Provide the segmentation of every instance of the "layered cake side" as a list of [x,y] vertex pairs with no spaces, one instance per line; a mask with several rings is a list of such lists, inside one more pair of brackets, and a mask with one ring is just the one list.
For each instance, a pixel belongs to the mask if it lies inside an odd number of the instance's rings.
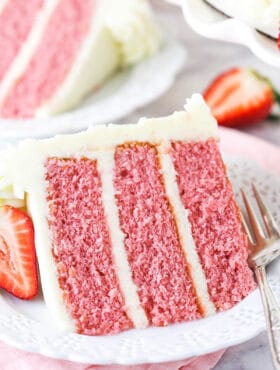
[[26,2],[14,0],[6,0],[0,4],[0,40],[1,50],[5,50],[0,62],[0,117],[12,119],[34,117],[42,117],[60,113],[75,107],[90,93],[100,87],[108,77],[119,68],[136,63],[157,51],[160,44],[160,32],[154,20],[149,4],[144,0],[121,0],[117,2],[112,0],[31,0]]
[[185,112],[176,112],[170,117],[154,119],[141,119],[137,125],[121,125],[98,126],[80,134],[60,136],[52,139],[38,141],[30,140],[24,142],[17,148],[2,152],[0,166],[0,189],[13,183],[18,193],[27,194],[29,211],[34,222],[36,247],[45,301],[59,324],[66,329],[89,335],[113,334],[131,328],[144,328],[148,326],[162,326],[201,318],[232,307],[250,293],[255,287],[252,273],[247,264],[248,249],[246,239],[242,230],[239,213],[218,146],[217,125],[200,95],[195,95],[188,101]]

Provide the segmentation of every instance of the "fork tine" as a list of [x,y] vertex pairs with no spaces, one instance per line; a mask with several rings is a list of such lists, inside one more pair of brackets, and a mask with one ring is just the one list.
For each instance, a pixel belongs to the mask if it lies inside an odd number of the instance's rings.
[[248,198],[245,193],[243,189],[241,189],[241,191],[244,203],[247,211],[248,217],[254,233],[254,238],[257,244],[259,245],[263,245],[265,236],[264,235],[262,228],[258,221],[258,219]]
[[242,212],[240,210],[240,215],[243,227],[246,234],[248,238],[248,246],[251,252],[253,252],[255,247],[254,242],[252,236],[252,234],[249,228]]
[[264,203],[259,192],[254,184],[252,184],[253,191],[264,222],[269,237],[274,237],[278,238],[280,237],[280,233],[277,226],[275,221],[271,213]]

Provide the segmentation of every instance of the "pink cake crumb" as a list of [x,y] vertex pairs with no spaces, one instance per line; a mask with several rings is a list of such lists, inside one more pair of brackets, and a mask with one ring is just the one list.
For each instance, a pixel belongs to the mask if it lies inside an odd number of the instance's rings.
[[80,159],[69,159],[49,158],[46,162],[46,180],[48,185],[47,196],[49,211],[48,221],[52,237],[52,250],[58,273],[59,283],[64,295],[64,299],[80,333],[91,335],[113,334],[130,328],[134,325],[126,315],[124,299],[121,293],[118,281],[112,260],[111,243],[103,207],[101,195],[101,181],[97,169],[96,161],[84,158]]
[[117,147],[115,153],[115,179],[116,199],[119,210],[120,225],[125,237],[125,246],[128,257],[128,261],[132,271],[132,278],[138,289],[141,304],[153,326],[162,326],[172,323],[190,320],[201,317],[194,289],[188,273],[188,266],[183,254],[179,239],[176,225],[171,207],[166,196],[159,164],[156,148],[148,143],[138,144],[133,144]]
[[189,143],[175,142],[172,146],[172,155],[177,175],[177,179],[181,197],[185,208],[189,210],[189,219],[200,260],[206,275],[209,293],[218,310],[224,310],[230,308],[250,293],[255,286],[253,275],[247,264],[248,251],[246,239],[241,226],[240,217],[230,183],[227,178],[224,165],[217,144],[213,139],[205,142]]
[[30,62],[23,76],[16,82],[3,103],[1,110],[1,116],[7,118],[21,118],[32,117],[35,113],[36,109],[44,103],[54,94],[69,72],[86,34],[89,29],[92,17],[94,1],[90,0],[61,0],[51,17],[49,21],[39,45]]
[[1,81],[14,59],[17,55],[21,47],[28,36],[36,17],[43,4],[43,0],[30,0],[26,1],[10,0],[4,7],[0,15],[0,48],[1,52],[0,65],[0,81]]

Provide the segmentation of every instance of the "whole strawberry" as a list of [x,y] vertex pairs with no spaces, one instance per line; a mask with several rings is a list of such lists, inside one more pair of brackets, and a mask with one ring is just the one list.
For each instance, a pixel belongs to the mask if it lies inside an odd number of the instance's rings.
[[270,114],[275,101],[280,102],[279,94],[275,91],[272,85],[268,79],[262,76],[254,70],[245,68],[233,68],[218,76],[205,91],[203,95],[213,114],[217,120],[219,125],[237,127],[255,124],[267,118]]

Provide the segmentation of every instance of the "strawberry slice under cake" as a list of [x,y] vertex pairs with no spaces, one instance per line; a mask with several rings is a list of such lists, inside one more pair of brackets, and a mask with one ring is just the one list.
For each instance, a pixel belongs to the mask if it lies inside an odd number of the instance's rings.
[[148,3],[144,0],[30,0],[26,1],[10,0],[1,0],[0,5],[0,48],[1,52],[0,69],[0,117],[9,118],[23,118],[37,116],[46,116],[59,113],[74,108],[89,93],[100,86],[118,67],[132,65],[155,52],[159,46],[159,31],[154,22]]
[[280,0],[204,0],[210,4],[217,9],[229,16],[238,18],[250,24],[250,25],[275,39],[278,39],[279,30],[280,22]]
[[61,136],[45,140],[26,140],[17,147],[2,152],[0,163],[0,190],[13,184],[18,197],[26,195],[29,212],[33,220],[35,232],[35,241],[45,301],[60,326],[66,329],[89,335],[113,334],[131,328],[144,328],[148,326],[161,326],[201,318],[230,308],[240,301],[254,289],[253,275],[247,264],[248,249],[246,239],[242,230],[239,213],[219,150],[217,124],[200,95],[194,95],[188,102],[184,111],[175,113],[169,117],[156,119],[141,119],[138,124],[98,126],[78,134]]

